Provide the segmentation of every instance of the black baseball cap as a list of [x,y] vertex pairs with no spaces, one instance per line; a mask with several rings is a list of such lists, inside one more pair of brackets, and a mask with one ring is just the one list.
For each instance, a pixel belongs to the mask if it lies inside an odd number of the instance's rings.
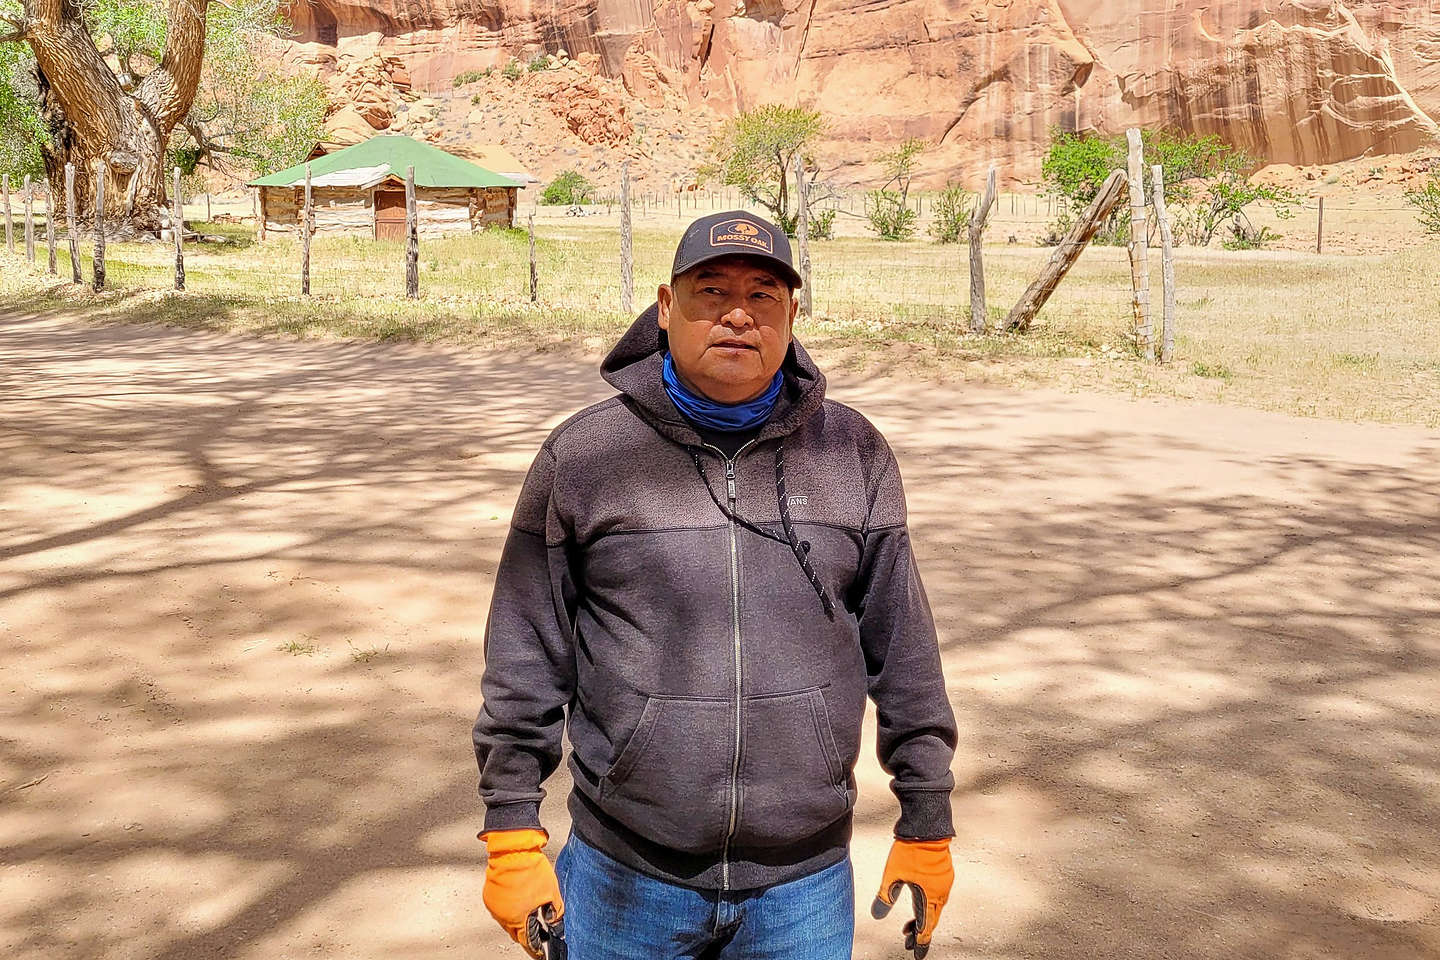
[[706,262],[727,256],[744,255],[768,262],[788,282],[792,290],[801,287],[801,279],[793,264],[790,243],[783,230],[764,218],[741,210],[733,210],[700,217],[688,226],[677,247],[672,269],[672,280]]

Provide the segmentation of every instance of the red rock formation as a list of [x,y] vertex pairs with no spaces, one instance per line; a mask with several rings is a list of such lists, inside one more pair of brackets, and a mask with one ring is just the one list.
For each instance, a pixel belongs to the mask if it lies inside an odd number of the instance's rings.
[[[973,180],[993,161],[1013,177],[1034,176],[1050,128],[1116,130],[1139,122],[1217,135],[1270,161],[1298,164],[1330,163],[1365,155],[1410,151],[1440,132],[1440,5],[1420,3],[1319,0],[633,0],[575,0],[565,4],[520,0],[434,0],[428,4],[309,0],[291,7],[291,17],[304,40],[396,59],[420,90],[444,87],[457,72],[558,50],[595,56],[604,75],[622,78],[631,97],[652,106],[681,97],[726,113],[773,100],[820,108],[829,121],[828,159],[843,168],[863,164],[886,144],[915,135],[936,144],[924,157],[924,174],[932,182],[955,176]],[[591,135],[613,140],[618,128],[599,130],[578,89],[563,107]]]

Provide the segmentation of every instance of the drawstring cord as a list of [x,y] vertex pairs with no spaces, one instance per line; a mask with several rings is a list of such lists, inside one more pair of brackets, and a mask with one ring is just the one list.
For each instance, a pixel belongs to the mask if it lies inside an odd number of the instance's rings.
[[759,536],[790,547],[808,581],[818,596],[827,617],[833,621],[835,614],[834,604],[808,556],[808,544],[798,540],[791,520],[784,479],[783,451],[784,444],[782,439],[777,446],[775,460],[775,477],[780,516],[785,536],[781,537],[767,531],[741,516],[729,510],[715,493],[709,481],[697,447],[689,447],[692,458],[703,485],[716,506],[727,519]]

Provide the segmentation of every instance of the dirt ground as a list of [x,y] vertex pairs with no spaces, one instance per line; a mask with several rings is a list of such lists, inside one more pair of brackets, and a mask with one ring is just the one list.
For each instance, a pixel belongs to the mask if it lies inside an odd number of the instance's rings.
[[[577,406],[609,394],[591,364],[541,355],[466,353],[426,347],[260,340],[0,312],[0,905],[0,956],[129,960],[518,957],[480,905],[483,858],[469,729],[478,706],[482,630],[495,563],[521,476],[546,430]],[[1248,410],[842,377],[831,393],[862,408],[890,435],[905,471],[921,565],[936,612],[962,741],[956,761],[957,884],[938,933],[934,958],[1436,958],[1440,945],[1440,432],[1295,419]],[[900,910],[883,923],[867,918],[895,811],[883,775],[866,755],[856,837],[858,957],[899,960]],[[557,844],[567,831],[558,777],[544,813]]]

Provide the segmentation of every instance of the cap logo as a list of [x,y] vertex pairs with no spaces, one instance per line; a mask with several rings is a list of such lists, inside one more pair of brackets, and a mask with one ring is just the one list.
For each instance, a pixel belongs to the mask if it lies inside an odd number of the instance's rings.
[[731,219],[715,225],[711,228],[710,242],[711,246],[730,245],[755,250],[774,255],[774,237],[768,229],[747,219]]

